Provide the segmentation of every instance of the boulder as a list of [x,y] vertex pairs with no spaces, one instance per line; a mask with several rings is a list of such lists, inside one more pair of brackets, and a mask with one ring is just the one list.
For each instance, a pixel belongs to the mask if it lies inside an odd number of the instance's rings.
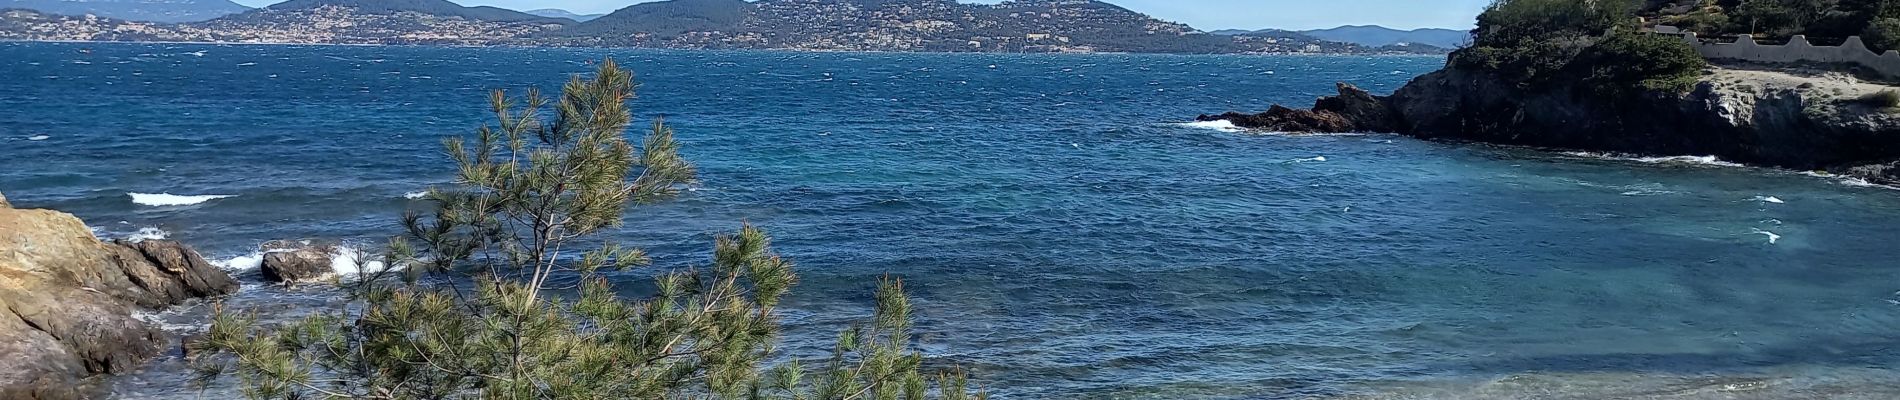
[[268,281],[289,284],[324,282],[332,281],[336,276],[335,269],[331,266],[332,256],[329,252],[317,247],[305,247],[288,250],[273,250],[265,254],[261,268],[262,275]]
[[72,399],[86,396],[78,390],[80,380],[94,374],[128,372],[159,352],[166,339],[162,332],[132,315],[135,309],[148,309],[179,302],[186,298],[230,294],[237,289],[236,283],[189,248],[170,241],[148,241],[133,245],[100,242],[82,221],[72,215],[53,211],[0,208],[0,356],[0,399]]
[[183,284],[187,294],[193,297],[205,297],[226,294],[235,292],[239,285],[229,275],[206,260],[197,252],[190,247],[177,242],[165,240],[145,240],[132,244],[118,242],[122,245],[134,245],[156,267],[176,278]]
[[11,208],[10,204],[5,197],[4,194],[0,194],[0,208]]
[[128,279],[149,294],[149,301],[159,303],[148,307],[180,304],[191,299],[218,296],[236,292],[240,285],[226,273],[202,258],[195,250],[181,243],[165,240],[147,240],[136,242],[118,240],[107,246],[114,260]]

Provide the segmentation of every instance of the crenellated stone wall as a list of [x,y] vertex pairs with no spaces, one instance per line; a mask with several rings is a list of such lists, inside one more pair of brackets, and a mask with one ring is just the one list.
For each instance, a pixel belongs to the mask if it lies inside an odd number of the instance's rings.
[[1900,51],[1889,50],[1884,53],[1877,53],[1867,47],[1859,36],[1850,37],[1840,46],[1813,46],[1804,35],[1795,35],[1785,45],[1765,45],[1757,43],[1752,37],[1742,36],[1732,43],[1724,43],[1700,40],[1694,32],[1683,32],[1667,26],[1657,28],[1654,32],[1661,34],[1679,35],[1706,58],[1714,60],[1731,60],[1767,63],[1822,63],[1855,65],[1888,78],[1900,78]]

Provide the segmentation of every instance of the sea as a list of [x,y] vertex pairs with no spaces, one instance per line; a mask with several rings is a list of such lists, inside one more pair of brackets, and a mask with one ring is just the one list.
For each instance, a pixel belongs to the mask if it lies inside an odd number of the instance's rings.
[[[612,238],[647,249],[657,263],[615,278],[630,294],[648,290],[653,272],[707,265],[713,237],[750,223],[768,231],[802,278],[782,312],[788,332],[782,358],[823,358],[839,330],[868,316],[878,279],[899,276],[914,296],[919,344],[932,366],[964,366],[997,399],[1900,398],[1900,191],[1821,173],[1746,167],[1695,154],[1643,157],[1428,141],[1387,134],[1288,135],[1192,121],[1197,114],[1309,104],[1344,80],[1383,94],[1443,65],[1435,56],[926,54],[445,47],[55,43],[0,43],[0,189],[15,206],[64,210],[82,217],[103,238],[169,238],[189,243],[246,282],[229,306],[289,317],[335,300],[334,289],[271,287],[255,273],[258,244],[273,240],[335,240],[367,252],[397,233],[401,213],[424,206],[419,193],[453,182],[441,141],[487,124],[490,91],[553,90],[609,57],[637,73],[636,127],[662,118],[674,128],[700,178],[676,199],[632,209]],[[143,370],[103,380],[114,398],[229,398],[231,386],[193,387],[183,357],[175,349]],[[206,304],[146,315],[182,337],[203,328]]]

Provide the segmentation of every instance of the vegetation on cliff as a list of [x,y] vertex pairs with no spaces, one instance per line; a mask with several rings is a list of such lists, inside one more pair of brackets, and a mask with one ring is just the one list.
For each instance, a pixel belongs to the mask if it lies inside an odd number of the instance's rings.
[[1888,0],[1692,0],[1668,1],[1648,0],[1641,11],[1641,15],[1661,24],[1677,26],[1706,36],[1727,35],[1762,35],[1772,38],[1785,38],[1795,35],[1806,35],[1819,38],[1834,39],[1857,35],[1863,36],[1869,46],[1879,50],[1900,48],[1900,16],[1900,1]]
[[638,149],[625,138],[631,118],[624,102],[632,97],[632,75],[608,60],[590,80],[572,79],[553,102],[532,91],[518,101],[496,92],[491,105],[496,125],[480,129],[471,139],[451,138],[445,145],[458,173],[455,186],[430,191],[434,210],[405,218],[406,237],[392,241],[385,262],[406,269],[374,271],[351,285],[357,301],[347,307],[280,328],[260,327],[246,314],[221,313],[196,347],[205,378],[235,377],[250,397],[276,399],[327,398],[435,399],[472,397],[499,399],[709,398],[732,399],[981,399],[967,391],[960,370],[927,374],[911,338],[910,304],[900,281],[886,278],[876,293],[876,308],[869,322],[843,331],[832,353],[811,367],[784,359],[774,350],[781,334],[777,308],[797,280],[792,263],[774,252],[764,231],[751,227],[716,238],[710,267],[659,273],[645,300],[622,299],[609,274],[650,264],[646,254],[602,234],[621,224],[627,206],[664,200],[695,177],[693,166],[679,156],[672,130],[656,121]]
[[1635,0],[1497,0],[1478,17],[1478,26],[1473,32],[1473,45],[1451,54],[1450,67],[1491,72],[1527,88],[1584,83],[1604,94],[1626,93],[1636,89],[1681,92],[1696,81],[1707,62],[1686,44],[1672,37],[1647,35],[1637,32],[1634,17],[1639,5]]

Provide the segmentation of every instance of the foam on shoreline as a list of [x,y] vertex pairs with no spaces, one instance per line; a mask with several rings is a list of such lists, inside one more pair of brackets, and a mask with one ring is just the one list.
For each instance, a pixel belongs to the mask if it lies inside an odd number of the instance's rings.
[[1605,160],[1622,161],[1630,161],[1653,164],[1725,167],[1746,167],[1746,165],[1722,160],[1714,156],[1674,156],[1648,157],[1611,153],[1599,153],[1591,152],[1572,151],[1561,153],[1567,156]]
[[1191,128],[1216,130],[1224,132],[1241,132],[1245,130],[1237,126],[1232,122],[1227,120],[1216,120],[1212,121],[1201,121],[1182,123],[1178,125]]

